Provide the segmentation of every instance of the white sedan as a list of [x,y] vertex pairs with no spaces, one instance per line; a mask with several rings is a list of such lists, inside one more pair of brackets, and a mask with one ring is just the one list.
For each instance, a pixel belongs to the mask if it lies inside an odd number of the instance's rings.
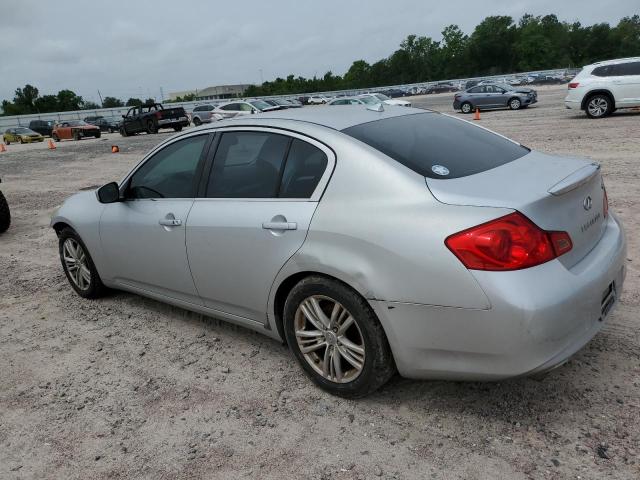
[[411,102],[404,100],[397,99],[391,98],[381,93],[367,93],[360,96],[361,97],[369,96],[375,98],[380,102],[390,105],[396,105],[408,107],[411,107]]

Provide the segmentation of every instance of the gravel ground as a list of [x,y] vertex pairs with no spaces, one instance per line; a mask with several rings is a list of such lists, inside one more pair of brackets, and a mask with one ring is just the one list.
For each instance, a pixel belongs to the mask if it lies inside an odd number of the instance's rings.
[[[284,346],[258,334],[130,294],[117,293],[98,301],[81,300],[68,286],[58,260],[56,236],[47,226],[54,207],[78,189],[120,178],[147,150],[169,134],[123,138],[117,135],[60,144],[54,152],[42,145],[13,145],[0,155],[1,186],[11,205],[15,221],[0,239],[0,479],[55,478],[73,479],[132,478],[165,479],[185,478],[320,479],[388,478],[411,479],[570,479],[632,479],[640,477],[640,277],[639,252],[640,162],[639,113],[628,112],[595,122],[562,107],[563,87],[540,88],[540,103],[526,110],[483,112],[480,124],[548,153],[583,155],[601,162],[612,209],[624,221],[629,239],[628,272],[624,295],[601,333],[570,361],[541,380],[523,379],[493,383],[419,382],[395,378],[382,390],[363,400],[349,401],[330,396],[310,385]],[[451,112],[451,94],[411,98],[416,106]],[[110,154],[110,145],[118,143],[122,153]]]

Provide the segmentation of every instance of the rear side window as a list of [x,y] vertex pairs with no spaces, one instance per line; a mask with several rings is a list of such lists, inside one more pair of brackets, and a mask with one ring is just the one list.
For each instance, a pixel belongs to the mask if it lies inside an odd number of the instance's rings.
[[308,143],[295,138],[292,142],[286,162],[281,184],[279,196],[285,198],[307,198],[311,197],[323,174],[326,168],[328,161],[326,154],[318,148]]
[[629,63],[624,63],[616,65],[614,71],[615,71],[615,75],[626,76],[636,75],[640,75],[640,62],[627,62]]
[[611,65],[608,65],[604,66],[597,67],[592,71],[592,75],[600,77],[606,77],[614,75],[613,70]]
[[273,198],[277,196],[281,172],[289,142],[289,137],[263,132],[228,132],[223,134],[216,152],[207,190],[206,196],[210,198]]
[[463,177],[483,172],[510,162],[529,153],[529,149],[502,137],[463,121],[443,115],[431,112],[393,117],[366,123],[347,128],[343,132],[369,145],[423,176],[436,179],[447,179]]

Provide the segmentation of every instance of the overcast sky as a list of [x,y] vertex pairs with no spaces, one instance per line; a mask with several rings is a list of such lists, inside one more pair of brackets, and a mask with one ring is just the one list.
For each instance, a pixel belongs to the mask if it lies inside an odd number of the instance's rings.
[[165,93],[230,83],[259,83],[262,77],[266,80],[291,73],[305,76],[322,75],[329,70],[342,75],[357,58],[373,62],[392,53],[406,36],[413,33],[439,39],[444,26],[456,23],[467,34],[486,16],[501,14],[519,18],[526,13],[537,15],[555,13],[560,20],[579,21],[586,25],[599,22],[617,23],[622,17],[640,13],[639,0],[493,0],[448,2],[419,0],[250,0],[232,1],[159,0],[55,1],[18,0],[2,7],[0,34],[0,99],[12,99],[15,89],[29,83],[37,87],[42,96],[67,87],[88,100],[98,101],[98,88],[103,96],[159,98],[161,86]]

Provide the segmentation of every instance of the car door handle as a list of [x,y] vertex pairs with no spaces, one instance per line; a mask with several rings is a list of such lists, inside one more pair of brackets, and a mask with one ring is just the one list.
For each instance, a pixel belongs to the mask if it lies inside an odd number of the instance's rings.
[[297,230],[297,222],[262,222],[262,229],[275,230]]
[[180,219],[170,218],[159,219],[159,224],[163,226],[167,226],[172,227],[179,226],[183,223]]

